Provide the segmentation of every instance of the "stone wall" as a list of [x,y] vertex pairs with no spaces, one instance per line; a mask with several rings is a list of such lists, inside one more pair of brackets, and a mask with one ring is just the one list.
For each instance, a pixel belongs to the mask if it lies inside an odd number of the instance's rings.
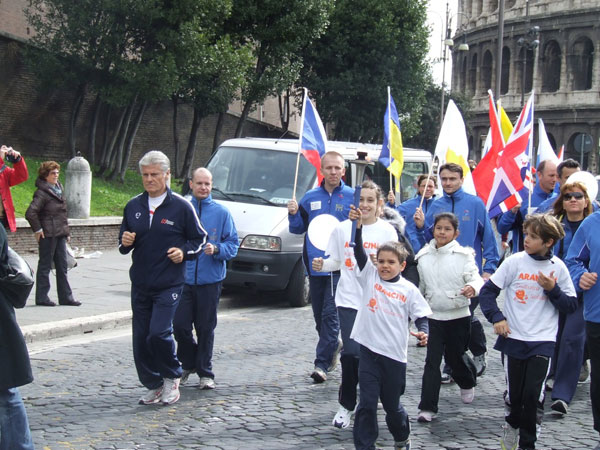
[[[99,250],[113,249],[117,247],[118,243],[118,235],[122,219],[121,217],[97,217],[88,219],[69,219],[71,235],[71,247],[85,248],[85,253],[90,253]],[[33,233],[26,220],[19,218],[17,221],[17,231],[14,233],[8,233],[8,244],[19,253],[38,253],[38,246]]]

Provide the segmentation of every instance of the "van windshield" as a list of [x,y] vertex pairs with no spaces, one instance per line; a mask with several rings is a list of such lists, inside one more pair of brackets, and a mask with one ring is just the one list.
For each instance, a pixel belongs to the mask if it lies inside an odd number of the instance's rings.
[[[297,157],[296,153],[251,148],[229,147],[220,147],[207,166],[213,176],[213,187],[212,196],[216,199],[258,204],[267,204],[285,207],[288,201],[292,198]],[[296,194],[297,199],[302,198],[306,191],[314,186],[316,178],[316,170],[304,157],[300,157],[300,161]]]

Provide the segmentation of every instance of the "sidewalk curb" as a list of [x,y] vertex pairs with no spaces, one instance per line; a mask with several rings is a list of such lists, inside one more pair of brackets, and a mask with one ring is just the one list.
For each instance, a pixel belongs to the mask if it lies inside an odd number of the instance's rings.
[[27,343],[31,343],[36,342],[73,335],[90,333],[97,330],[104,329],[110,329],[131,324],[132,312],[130,311],[122,311],[87,317],[82,317],[64,320],[25,326],[21,327],[21,330]]

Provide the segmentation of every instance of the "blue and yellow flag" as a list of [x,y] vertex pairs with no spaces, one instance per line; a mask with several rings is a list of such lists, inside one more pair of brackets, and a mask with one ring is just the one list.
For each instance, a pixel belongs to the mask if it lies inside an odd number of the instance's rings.
[[399,181],[403,168],[403,148],[400,123],[396,107],[392,97],[388,90],[388,105],[384,117],[384,135],[381,154],[380,152],[379,160]]

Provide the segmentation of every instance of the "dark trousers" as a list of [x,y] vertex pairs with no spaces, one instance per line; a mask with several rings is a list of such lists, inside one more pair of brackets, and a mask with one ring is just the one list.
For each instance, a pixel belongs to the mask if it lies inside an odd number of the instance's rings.
[[[199,377],[206,377],[214,379],[214,374],[212,370],[212,362],[214,342],[214,331],[217,325],[217,312],[222,286],[221,282],[203,285],[184,285],[182,296],[176,311],[173,323],[175,338],[178,344],[177,351],[177,357],[181,361],[183,369],[190,370],[196,370]],[[195,329],[197,342],[194,338],[193,328]]]
[[586,328],[587,348],[588,348],[591,370],[591,377],[590,394],[594,425],[594,429],[600,433],[600,323],[585,321]]
[[471,318],[471,333],[468,347],[471,352],[474,356],[479,356],[485,354],[487,350],[485,332],[481,323],[478,318],[473,314],[479,303],[478,297],[473,297],[470,304]]
[[175,343],[172,336],[172,322],[182,291],[182,286],[175,287],[160,291],[145,292],[132,286],[132,332],[134,360],[139,379],[144,386],[149,389],[155,389],[161,386],[164,378],[180,378],[183,373],[175,353]]
[[360,391],[360,399],[355,418],[353,433],[354,443],[357,450],[368,450],[375,449],[375,443],[378,436],[377,409],[379,398],[386,413],[386,422],[389,430],[396,442],[406,441],[410,434],[409,418],[406,411],[400,402],[400,397],[405,392],[406,374],[406,364],[375,353],[361,345],[360,350],[359,383]]
[[470,335],[471,325],[471,316],[447,321],[429,319],[429,330],[426,360],[422,381],[421,398],[419,409],[437,413],[441,383],[440,363],[443,355],[452,372],[452,376],[461,389],[472,389],[476,384],[476,369],[472,360],[466,353]]
[[339,391],[339,403],[345,408],[351,411],[355,409],[357,398],[357,389],[359,378],[359,365],[360,345],[350,337],[357,313],[355,309],[343,307],[337,307],[340,326],[340,332],[343,344],[340,360],[342,372],[341,375],[341,383]]
[[520,429],[519,447],[526,450],[535,449],[538,408],[543,408],[544,384],[549,370],[550,358],[545,356],[533,356],[527,359],[518,359],[505,355],[504,361],[508,390],[509,407],[510,413],[504,418],[511,427]]
[[338,344],[339,326],[339,322],[335,302],[335,291],[339,278],[339,274],[333,274],[330,276],[310,276],[309,281],[310,285],[311,301],[315,323],[319,338],[316,349],[316,356],[314,365],[326,372],[331,364],[334,354]]
[[576,390],[583,361],[585,341],[585,322],[583,316],[583,305],[581,302],[576,311],[569,314],[560,313],[559,326],[554,357],[551,364],[550,377],[554,377],[554,383],[552,391],[552,399],[555,400],[561,399],[567,403],[571,402]]
[[40,239],[39,244],[39,258],[36,275],[36,288],[35,299],[36,303],[49,301],[48,295],[50,288],[49,273],[50,275],[52,261],[54,261],[56,274],[57,290],[59,303],[67,303],[73,300],[72,291],[67,278],[67,252],[66,248],[67,238],[65,235],[60,237],[48,237]]

